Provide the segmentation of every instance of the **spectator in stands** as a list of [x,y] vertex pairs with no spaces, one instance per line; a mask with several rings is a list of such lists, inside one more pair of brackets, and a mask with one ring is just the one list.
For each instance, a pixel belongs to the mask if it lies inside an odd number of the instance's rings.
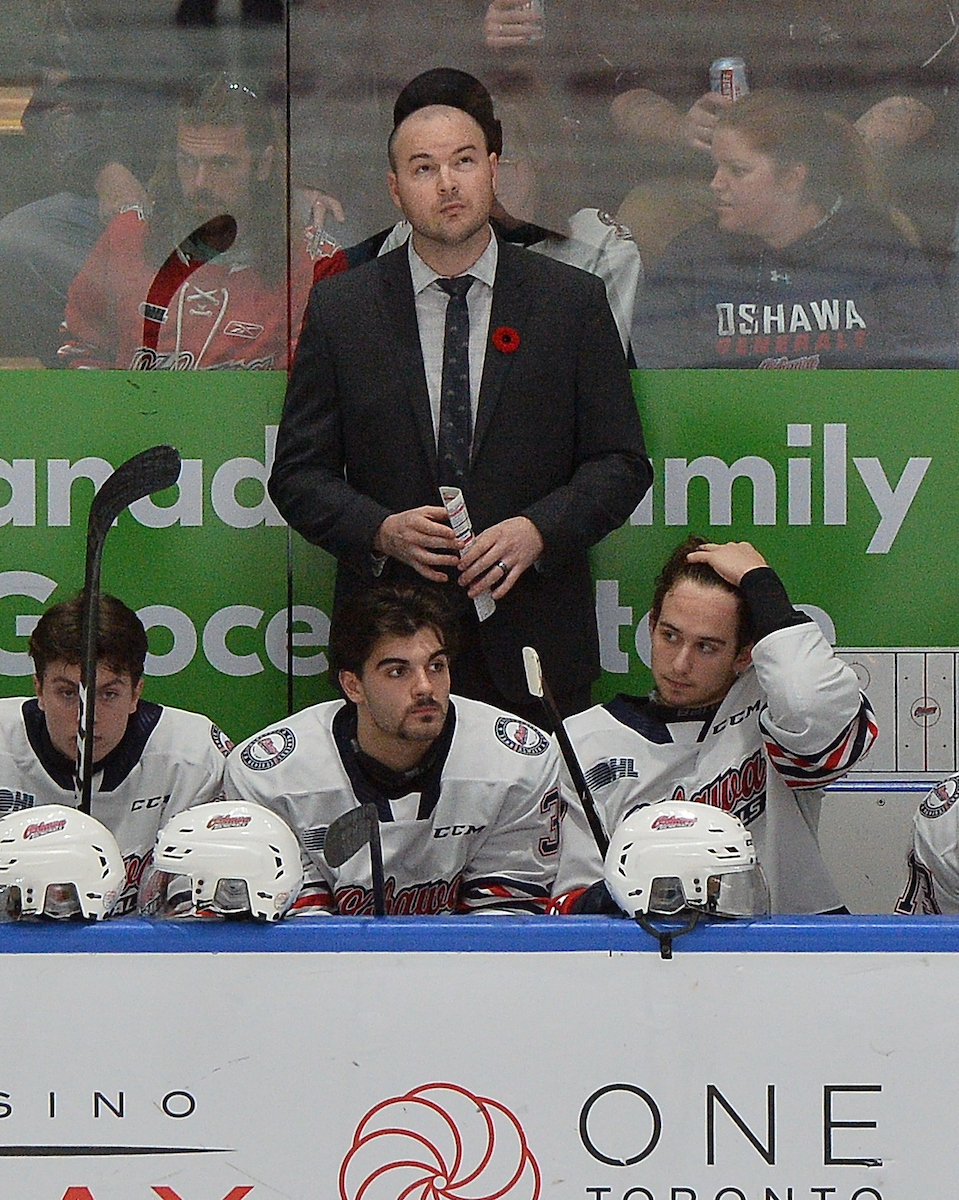
[[67,366],[132,369],[285,368],[312,280],[312,258],[330,250],[312,228],[293,242],[288,279],[286,206],[282,147],[269,106],[248,86],[222,73],[201,82],[178,110],[173,136],[151,183],[149,205],[124,212],[113,220],[70,287],[60,359]]
[[715,171],[711,186],[717,213],[677,238],[648,277],[646,291],[636,311],[632,344],[638,365],[646,367],[951,367],[957,364],[956,338],[940,292],[919,249],[909,244],[884,209],[861,136],[844,119],[783,92],[755,92],[722,111],[710,139]]
[[41,32],[42,47],[35,64],[40,80],[22,117],[28,163],[27,178],[18,182],[34,198],[0,218],[0,355],[36,359],[46,366],[54,366],[69,285],[109,221],[118,213],[145,200],[145,185],[156,165],[164,101],[162,90],[127,78],[117,62],[104,69],[105,41],[94,28],[95,15],[84,0],[68,4],[47,4]]

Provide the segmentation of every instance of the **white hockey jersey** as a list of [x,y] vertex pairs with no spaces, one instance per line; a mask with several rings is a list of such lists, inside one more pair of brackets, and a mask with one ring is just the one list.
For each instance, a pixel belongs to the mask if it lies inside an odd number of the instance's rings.
[[[223,766],[230,744],[218,727],[201,715],[141,700],[118,746],[96,768],[91,799],[92,815],[113,832],[126,863],[127,877],[115,914],[129,913],[135,909],[138,884],[162,822],[183,808],[215,798],[221,791]],[[36,699],[0,698],[0,815],[39,805],[58,803],[75,807],[74,764],[52,746]]]
[[[854,670],[835,656],[816,624],[810,621],[775,630],[755,643],[751,666],[739,677],[718,707],[689,720],[649,699],[622,696],[568,719],[566,725],[607,832],[612,831],[628,812],[640,805],[671,799],[708,803],[734,813],[750,828],[769,884],[773,913],[821,913],[843,904],[822,859],[816,835],[823,787],[844,775],[869,750],[877,731],[871,708],[860,691]],[[569,808],[563,823],[563,850],[554,892],[559,912],[568,910],[574,893],[603,877],[603,866],[580,804],[568,780]]]
[[378,808],[383,853],[387,912],[398,916],[481,910],[543,912],[558,863],[560,827],[559,757],[547,734],[516,717],[475,701],[453,696],[444,729],[417,770],[402,777],[386,772],[378,779],[374,763],[364,766],[355,742],[356,711],[339,700],[310,707],[240,744],[226,760],[225,796],[256,801],[278,813],[295,831],[303,848],[306,885],[294,909],[294,914],[333,913],[360,915],[373,913],[370,854],[362,850],[334,871],[323,858],[323,846],[329,823],[350,809],[372,800]]
[[907,858],[907,883],[895,909],[897,913],[912,915],[959,914],[959,810],[955,807],[959,794],[959,775],[952,775],[938,784],[925,796],[914,815],[913,846]]

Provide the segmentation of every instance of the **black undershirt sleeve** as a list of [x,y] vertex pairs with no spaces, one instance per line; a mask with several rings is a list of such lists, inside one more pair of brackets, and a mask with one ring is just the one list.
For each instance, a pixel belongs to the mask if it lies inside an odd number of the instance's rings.
[[793,608],[783,584],[771,567],[764,566],[752,569],[742,577],[739,586],[748,608],[753,629],[753,641],[756,642],[776,630],[809,622],[811,618]]

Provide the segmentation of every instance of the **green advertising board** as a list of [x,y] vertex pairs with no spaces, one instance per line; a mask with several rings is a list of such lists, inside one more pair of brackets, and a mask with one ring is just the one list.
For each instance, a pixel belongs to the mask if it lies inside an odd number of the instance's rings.
[[[81,372],[8,371],[0,373],[0,518],[4,551],[0,569],[0,693],[16,696],[30,691],[26,636],[45,605],[74,593],[82,585],[86,518],[95,483],[126,458],[149,445],[169,441],[185,460],[179,485],[124,512],[106,543],[102,584],[139,610],[150,630],[149,696],[207,713],[237,740],[287,711],[329,696],[325,652],[333,564],[326,554],[289,534],[264,491],[286,377],[274,372]],[[959,644],[959,604],[950,585],[951,547],[959,509],[953,478],[957,376],[946,372],[670,372],[636,372],[635,389],[655,470],[654,488],[629,522],[593,552],[604,669],[596,696],[646,688],[649,676],[642,660],[645,622],[654,575],[669,549],[691,528],[717,540],[750,539],[784,577],[793,600],[823,610],[839,647],[948,650]],[[294,604],[293,646],[287,652],[287,600]]]

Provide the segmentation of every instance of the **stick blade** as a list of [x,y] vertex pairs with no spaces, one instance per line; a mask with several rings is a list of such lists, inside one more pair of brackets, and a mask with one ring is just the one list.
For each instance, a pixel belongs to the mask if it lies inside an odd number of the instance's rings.
[[121,464],[104,483],[93,498],[88,519],[88,534],[105,533],[116,518],[133,502],[176,483],[180,472],[181,462],[179,452],[171,445],[158,445],[141,452]]
[[538,653],[533,646],[524,646],[522,651],[524,667],[528,690],[532,696],[542,698],[544,694],[542,668]]
[[371,839],[378,830],[378,818],[376,805],[370,802],[348,811],[337,818],[328,827],[323,847],[323,854],[329,866],[334,869],[339,867],[365,846],[370,843]]

